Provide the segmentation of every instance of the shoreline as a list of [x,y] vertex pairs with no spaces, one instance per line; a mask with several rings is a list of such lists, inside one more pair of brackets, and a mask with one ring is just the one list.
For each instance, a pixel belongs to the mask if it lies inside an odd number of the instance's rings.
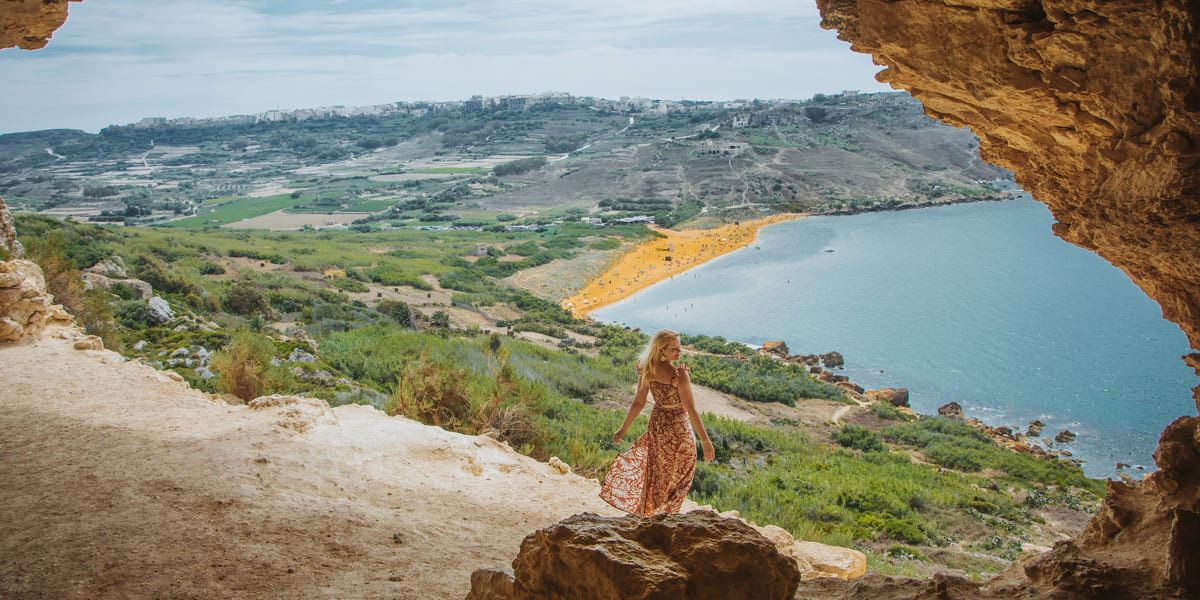
[[[628,250],[610,267],[574,294],[559,301],[559,305],[578,318],[587,319],[596,310],[623,300],[648,287],[715,258],[746,246],[755,241],[758,230],[769,225],[811,216],[846,216],[875,212],[894,212],[985,201],[1002,202],[1013,199],[1013,194],[996,194],[992,195],[906,202],[897,205],[856,207],[805,213],[779,213],[758,219],[730,224],[712,230],[670,230],[651,225],[652,230],[667,237],[641,243]],[[711,248],[705,242],[719,242]],[[670,261],[665,260],[665,256],[672,256]],[[726,237],[722,245],[720,237]]]
[[666,237],[640,243],[626,251],[615,263],[573,295],[561,300],[558,304],[579,318],[588,318],[591,312],[625,299],[646,288],[718,257],[748,246],[756,240],[758,231],[767,226],[809,216],[805,213],[771,215],[758,219],[724,225],[715,229],[678,231],[651,226],[652,230]]

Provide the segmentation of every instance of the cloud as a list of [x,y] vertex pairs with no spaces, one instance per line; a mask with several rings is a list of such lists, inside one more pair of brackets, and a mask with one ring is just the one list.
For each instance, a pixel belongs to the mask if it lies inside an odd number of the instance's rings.
[[582,95],[706,99],[794,97],[852,89],[875,91],[888,89],[871,78],[879,68],[819,27],[814,4],[748,0],[739,3],[711,0],[606,1],[542,0],[373,1],[183,0],[151,3],[131,0],[104,0],[72,5],[67,24],[38,52],[0,50],[0,68],[9,92],[0,97],[0,132],[59,127],[93,130],[150,116],[213,116],[335,104],[362,105],[401,100],[451,100],[475,94],[495,95],[556,90]]

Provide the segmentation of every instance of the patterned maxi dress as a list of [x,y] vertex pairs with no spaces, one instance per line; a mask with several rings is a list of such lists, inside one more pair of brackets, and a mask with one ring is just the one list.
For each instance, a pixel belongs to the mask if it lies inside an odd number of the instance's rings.
[[678,513],[692,483],[697,457],[696,443],[692,427],[679,397],[679,390],[675,383],[651,382],[648,386],[655,402],[651,412],[647,431],[637,439],[631,449],[615,458],[603,480],[600,497],[618,509],[643,516],[666,512]]

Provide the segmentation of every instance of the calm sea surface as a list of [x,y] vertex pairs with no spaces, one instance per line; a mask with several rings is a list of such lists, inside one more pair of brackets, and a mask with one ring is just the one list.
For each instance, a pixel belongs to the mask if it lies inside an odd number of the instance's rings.
[[1112,476],[1117,461],[1145,467],[1128,471],[1136,477],[1154,469],[1151,457],[1161,430],[1177,416],[1197,414],[1190,390],[1196,376],[1179,358],[1189,351],[1186,337],[1126,275],[1097,256],[1051,235],[1052,214],[1041,204],[1027,198],[888,213],[800,219],[761,229],[757,244],[716,259],[592,314],[596,320],[655,330],[666,327],[686,333],[716,335],[756,345],[768,340],[785,340],[792,354],[842,352],[847,362],[842,374],[867,388],[908,387],[911,407],[919,413],[934,414],[939,406],[956,400],[970,417],[1024,431],[1032,419],[1045,421],[1044,438],[1068,428],[1078,440],[1063,446],[1085,461],[1084,472],[1093,477]]

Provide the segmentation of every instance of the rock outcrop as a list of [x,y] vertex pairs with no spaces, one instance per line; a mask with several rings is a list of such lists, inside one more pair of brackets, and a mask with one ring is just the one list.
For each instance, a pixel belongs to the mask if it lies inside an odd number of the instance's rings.
[[909,407],[909,390],[906,388],[883,388],[878,390],[868,390],[864,395],[869,399],[874,401],[885,402],[897,407]]
[[586,598],[598,600],[618,600],[630,598],[735,600],[740,599],[791,599],[801,578],[796,562],[780,553],[772,542],[739,519],[723,517],[712,511],[699,510],[684,514],[663,514],[645,518],[635,516],[605,517],[589,513],[578,514],[532,534],[523,541],[511,574],[504,570],[478,570],[472,577],[473,590],[468,598],[474,600],[548,600]]
[[119,285],[131,289],[136,300],[149,300],[153,295],[153,288],[150,283],[138,279],[130,278],[119,256],[114,256],[110,259],[105,260],[85,269],[81,273],[84,283],[84,290],[97,287],[107,290],[112,290]]
[[87,271],[81,273],[84,284],[84,289],[100,288],[106,290],[111,290],[118,286],[123,286],[132,290],[135,299],[141,300],[148,299],[153,296],[153,287],[147,282],[136,279],[115,279],[99,273]]
[[[818,0],[823,27],[836,30],[854,51],[871,54],[877,64],[886,66],[876,79],[909,92],[924,104],[927,115],[955,126],[969,126],[980,139],[980,152],[986,161],[1013,170],[1020,185],[1049,207],[1057,220],[1053,231],[1064,240],[1096,252],[1123,271],[1162,307],[1164,316],[1182,327],[1193,348],[1200,348],[1200,41],[1200,5],[1190,1],[1090,0]],[[1186,361],[1200,372],[1200,354],[1190,354]]]
[[844,359],[843,355],[836,351],[832,351],[821,355],[822,364],[827,368],[840,367],[844,365]]
[[[983,159],[1013,170],[1020,185],[1049,207],[1057,220],[1053,231],[1066,241],[1094,251],[1122,270],[1163,308],[1164,317],[1180,325],[1194,349],[1200,345],[1200,134],[1200,5],[1184,0],[1154,2],[1066,0],[817,0],[825,28],[838,30],[839,37],[886,67],[876,78],[921,100],[929,116],[957,126],[969,126],[979,138]],[[854,597],[1027,598],[1110,598],[1196,597],[1200,558],[1194,543],[1197,526],[1200,437],[1194,416],[1179,419],[1164,431],[1155,460],[1161,469],[1134,486],[1111,481],[1101,510],[1078,540],[1066,542],[979,590],[948,579],[934,588],[927,582],[883,581],[857,584]],[[1184,360],[1200,373],[1200,354],[1192,353]],[[1199,386],[1194,397],[1200,408]]]
[[274,411],[277,416],[275,424],[284,429],[301,433],[305,433],[321,425],[332,425],[337,423],[336,415],[331,411],[327,402],[316,398],[309,398],[293,396],[271,395],[256,398],[247,403],[251,410],[267,410]]
[[937,411],[938,415],[947,418],[957,420],[965,420],[965,415],[960,405],[956,402],[951,402],[939,407]]
[[55,30],[62,26],[68,15],[68,2],[77,2],[82,0],[4,0],[0,14],[0,49],[16,46],[23,49],[32,50],[44,47]]
[[2,198],[0,198],[0,260],[17,259],[24,258],[24,250],[20,241],[18,241],[13,217],[7,208],[6,204]]
[[35,338],[49,321],[58,320],[69,322],[74,320],[61,306],[54,304],[53,296],[47,292],[43,273],[36,263],[25,260],[0,261],[0,343],[19,341]]

